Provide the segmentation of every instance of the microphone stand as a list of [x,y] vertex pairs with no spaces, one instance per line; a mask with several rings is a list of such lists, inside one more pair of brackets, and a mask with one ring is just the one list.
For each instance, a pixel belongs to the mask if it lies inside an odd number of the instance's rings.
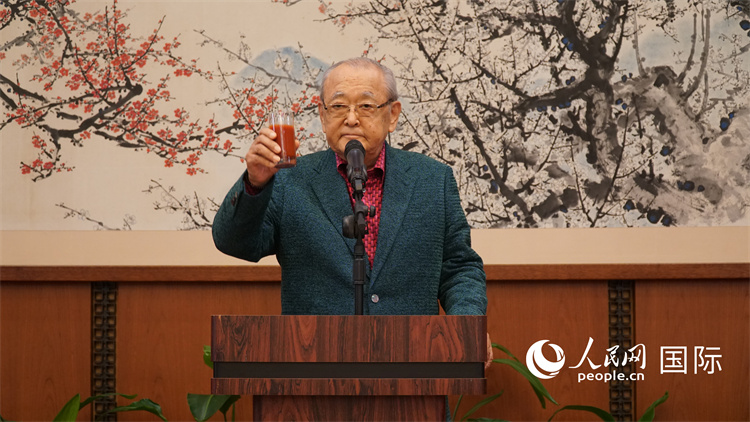
[[374,207],[368,207],[364,204],[363,199],[366,176],[362,177],[355,177],[352,184],[353,191],[352,195],[355,201],[353,215],[343,217],[343,233],[345,237],[355,239],[353,267],[353,276],[355,308],[354,315],[363,315],[363,302],[365,277],[366,273],[365,254],[365,250],[363,238],[367,231],[367,216],[374,216],[375,211]]

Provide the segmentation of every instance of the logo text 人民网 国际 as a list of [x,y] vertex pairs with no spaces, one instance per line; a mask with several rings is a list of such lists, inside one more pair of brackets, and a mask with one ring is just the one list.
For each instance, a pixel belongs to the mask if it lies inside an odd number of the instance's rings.
[[[590,356],[594,342],[593,338],[589,337],[587,346],[577,364],[567,369],[578,369],[577,379],[579,383],[585,381],[598,381],[602,382],[619,381],[636,381],[644,379],[644,375],[641,371],[646,368],[646,346],[642,343],[629,348],[621,348],[618,344],[604,349],[603,359],[593,361]],[[694,346],[691,366],[688,346],[662,346],[660,374],[671,373],[677,373],[688,374],[691,368],[694,375],[702,371],[710,375],[722,371],[720,347],[712,346]],[[566,358],[564,351],[559,345],[551,343],[546,339],[535,342],[527,351],[526,362],[529,371],[541,379],[551,379],[558,375],[564,367]],[[546,344],[554,352],[555,360],[549,360],[544,356],[543,348]],[[593,372],[585,372],[588,367]],[[601,372],[600,368],[607,370]]]

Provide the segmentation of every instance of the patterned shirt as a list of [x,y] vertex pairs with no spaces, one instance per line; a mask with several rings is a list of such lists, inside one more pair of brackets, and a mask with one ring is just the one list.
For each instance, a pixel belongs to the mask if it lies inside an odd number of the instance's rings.
[[[384,145],[373,168],[367,171],[367,179],[363,199],[363,203],[369,207],[375,207],[375,214],[373,217],[367,216],[367,231],[363,240],[366,252],[371,268],[376,250],[381,212],[385,166],[385,147]],[[347,163],[336,154],[337,169],[346,182],[350,200],[353,211],[354,207],[353,189],[349,180],[346,174],[347,170]]]

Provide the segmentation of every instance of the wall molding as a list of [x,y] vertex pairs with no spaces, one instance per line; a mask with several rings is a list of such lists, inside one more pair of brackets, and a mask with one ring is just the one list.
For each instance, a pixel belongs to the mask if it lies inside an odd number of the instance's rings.
[[[77,282],[208,282],[212,281],[231,282],[279,282],[281,278],[280,267],[268,265],[239,265],[235,266],[0,266],[0,281]],[[488,281],[556,280],[660,280],[717,279],[750,279],[750,263],[698,263],[694,264],[556,264],[484,265]]]

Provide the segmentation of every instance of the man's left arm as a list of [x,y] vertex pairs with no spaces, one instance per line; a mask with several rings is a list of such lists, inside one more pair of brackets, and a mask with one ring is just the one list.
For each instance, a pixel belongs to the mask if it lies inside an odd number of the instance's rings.
[[485,315],[487,310],[486,278],[481,257],[472,249],[470,229],[461,205],[457,184],[450,167],[446,167],[445,188],[445,230],[443,248],[443,259],[439,292],[439,297],[442,307],[448,315]]

